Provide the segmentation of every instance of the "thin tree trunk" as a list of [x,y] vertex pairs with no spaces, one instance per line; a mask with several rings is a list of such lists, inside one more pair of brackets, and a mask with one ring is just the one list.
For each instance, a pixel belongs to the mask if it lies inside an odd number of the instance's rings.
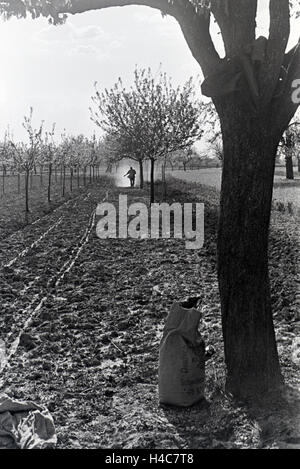
[[298,173],[300,173],[300,159],[299,155],[297,159],[298,167]]
[[40,185],[43,186],[43,165],[40,165]]
[[143,165],[143,161],[141,160],[139,160],[139,165],[140,181],[140,189],[143,189],[144,185],[144,178]]
[[20,184],[21,186],[20,182],[20,178],[21,180],[19,169],[17,175],[17,180],[18,194],[20,194]]
[[78,165],[77,170],[77,186],[79,189],[80,185],[80,168]]
[[70,192],[74,191],[73,190],[73,167],[71,167],[70,170]]
[[87,170],[86,166],[84,166],[83,171],[83,181],[85,187],[86,185],[86,170]]
[[155,160],[151,158],[150,161],[150,198],[150,202],[151,204],[154,203],[155,197],[155,189],[154,182],[155,182],[154,178]]
[[163,198],[165,201],[167,192],[166,187],[166,161],[164,161],[162,165],[162,174],[163,190]]
[[65,186],[66,172],[66,168],[64,164],[63,166],[63,177],[62,190],[62,194],[64,198],[65,195]]
[[293,162],[292,155],[287,154],[285,159],[286,163],[286,179],[291,180],[295,179],[294,178]]
[[52,168],[52,163],[49,163],[48,171],[49,169],[48,178],[48,203],[52,202],[51,201],[51,184]]
[[218,273],[221,302],[223,335],[227,370],[227,390],[235,395],[243,398],[260,394],[279,387],[282,382],[276,344],[271,307],[268,267],[268,238],[276,152],[280,137],[272,137],[267,121],[250,118],[246,111],[242,112],[237,104],[232,110],[227,108],[223,115],[219,112],[222,124],[224,148],[224,165],[222,179],[218,240]]
[[25,172],[25,210],[27,214],[29,211],[29,180],[30,172],[31,171],[27,170]]

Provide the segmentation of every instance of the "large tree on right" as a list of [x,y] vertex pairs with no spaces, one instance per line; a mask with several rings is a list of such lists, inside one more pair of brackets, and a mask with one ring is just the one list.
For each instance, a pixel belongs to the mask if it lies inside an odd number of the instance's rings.
[[227,370],[227,389],[235,394],[243,397],[254,396],[280,387],[282,383],[272,317],[268,268],[268,238],[276,154],[282,135],[294,114],[298,105],[294,97],[293,81],[300,77],[299,56],[299,45],[286,55],[286,49],[290,32],[290,8],[288,0],[270,0],[270,27],[269,38],[255,38],[257,4],[256,0],[226,1],[212,1],[212,10],[221,30],[227,58],[209,72],[203,86],[203,92],[212,97],[220,119],[223,142],[223,170],[221,194],[221,205],[218,238],[218,274],[221,299],[223,332]]
[[[34,17],[41,15],[50,17],[54,22],[63,21],[65,15],[112,7],[132,5],[143,5],[158,9],[164,14],[173,16],[178,22],[191,52],[201,67],[205,78],[202,89],[204,94],[211,97],[220,119],[224,152],[220,215],[218,235],[218,272],[227,373],[227,389],[236,396],[245,397],[254,396],[280,387],[282,380],[277,352],[271,306],[268,266],[268,238],[276,152],[282,136],[299,104],[299,93],[294,87],[299,86],[300,72],[300,49],[299,44],[287,53],[287,46],[290,34],[290,22],[291,4],[290,0],[269,0],[270,25],[268,38],[256,37],[257,0],[17,0],[0,0],[0,12],[7,16],[25,16],[28,12]],[[210,31],[210,22],[212,17],[216,20],[221,32],[226,55],[222,60],[215,47]]]

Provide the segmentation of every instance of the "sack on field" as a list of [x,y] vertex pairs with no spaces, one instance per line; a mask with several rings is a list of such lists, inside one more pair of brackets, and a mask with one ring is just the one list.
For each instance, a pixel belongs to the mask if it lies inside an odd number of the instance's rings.
[[191,406],[201,400],[204,396],[205,374],[205,344],[198,330],[198,325],[200,320],[201,312],[194,308],[190,308],[186,303],[175,303],[171,308],[165,327],[159,350],[159,399],[160,403],[185,407]]

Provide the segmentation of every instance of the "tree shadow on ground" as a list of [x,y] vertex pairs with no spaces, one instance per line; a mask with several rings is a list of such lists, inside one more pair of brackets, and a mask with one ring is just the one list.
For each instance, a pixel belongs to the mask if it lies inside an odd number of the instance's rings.
[[247,407],[247,412],[250,419],[256,422],[260,430],[260,447],[265,448],[300,449],[300,394],[299,390],[290,386],[286,385],[279,396],[277,395],[267,397],[258,402],[249,403]]
[[300,449],[300,392],[287,386],[280,397],[269,397],[254,403],[240,403],[230,398],[218,390],[208,400],[204,400],[192,407],[187,409],[163,406],[165,416],[185,443],[185,449],[241,449],[245,448],[260,449],[265,448]]

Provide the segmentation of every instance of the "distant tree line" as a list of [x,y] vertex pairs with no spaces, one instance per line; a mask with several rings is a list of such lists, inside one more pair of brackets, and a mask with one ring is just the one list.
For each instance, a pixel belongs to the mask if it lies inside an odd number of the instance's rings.
[[17,193],[21,193],[21,179],[24,179],[25,211],[29,213],[29,193],[32,186],[32,175],[39,175],[41,187],[45,184],[44,177],[47,173],[47,200],[51,204],[53,181],[60,180],[62,197],[66,195],[67,175],[69,180],[69,191],[73,191],[75,184],[80,188],[80,183],[84,186],[98,178],[100,171],[101,157],[104,145],[102,141],[96,139],[95,135],[91,138],[87,138],[82,135],[75,136],[63,134],[57,143],[55,139],[55,123],[50,130],[44,130],[44,122],[35,128],[32,121],[33,117],[33,111],[31,107],[29,115],[25,116],[22,124],[28,137],[28,142],[15,142],[9,130],[6,131],[3,140],[0,144],[0,167],[2,171],[1,192],[4,197],[6,186],[6,179],[9,174],[16,176]]

